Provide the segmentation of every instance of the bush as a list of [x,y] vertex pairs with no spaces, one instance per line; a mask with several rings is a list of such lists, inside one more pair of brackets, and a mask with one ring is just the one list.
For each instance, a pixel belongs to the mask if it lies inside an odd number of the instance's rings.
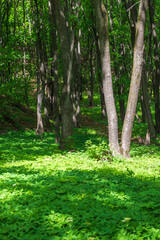
[[93,145],[92,140],[88,140],[85,142],[85,146],[90,157],[95,159],[99,161],[99,160],[104,161],[105,161],[105,160],[110,162],[114,160],[114,156],[113,156],[111,151],[110,151],[109,147],[105,141],[101,139],[99,139],[99,143],[98,144],[94,144]]

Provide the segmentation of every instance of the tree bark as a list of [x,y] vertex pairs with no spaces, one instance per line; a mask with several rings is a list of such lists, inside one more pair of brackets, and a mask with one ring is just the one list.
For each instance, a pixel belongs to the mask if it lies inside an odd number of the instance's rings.
[[125,107],[124,92],[124,85],[121,84],[120,86],[118,83],[118,90],[119,100],[120,114],[120,115],[122,126],[124,121],[125,115]]
[[94,3],[96,19],[96,30],[98,34],[99,40],[100,50],[101,56],[102,72],[103,86],[104,92],[105,102],[107,113],[108,124],[109,140],[109,144],[110,148],[114,155],[115,154],[119,154],[118,132],[118,122],[113,92],[112,79],[111,71],[110,58],[109,40],[108,25],[108,19],[107,12],[103,3],[102,0],[95,0]]
[[81,108],[80,104],[81,100],[80,95],[81,95],[80,91],[81,93],[81,74],[82,76],[81,71],[81,52],[80,39],[79,39],[81,35],[81,31],[79,29],[79,32],[77,44],[77,51],[75,47],[75,49],[77,56],[77,67],[78,71],[77,69],[76,85],[76,127],[80,127],[81,125],[80,121],[81,115]]
[[92,42],[90,47],[90,43],[89,45],[89,58],[90,72],[90,94],[91,92],[90,99],[90,104],[89,102],[90,107],[93,107],[93,97],[94,83],[94,79],[93,68],[93,64],[92,60],[93,56],[93,42]]
[[89,67],[88,65],[89,71],[89,76],[85,79],[87,80],[86,83],[86,88],[88,96],[89,104],[90,107],[93,107],[93,90],[94,86],[93,71],[92,60],[93,46],[93,42],[94,41],[90,42],[90,35],[91,35],[89,31],[88,36],[88,54],[87,54],[89,62]]
[[42,102],[43,98],[41,86],[42,85],[40,76],[39,71],[39,51],[37,46],[36,50],[37,54],[37,123],[36,134],[38,135],[42,135],[44,130],[43,126],[42,113],[41,111],[42,107]]
[[101,112],[102,120],[106,120],[106,109],[104,97],[103,85],[102,80],[102,75],[101,68],[102,70],[101,61],[101,57],[98,41],[99,41],[95,31],[94,30],[95,34],[96,47],[97,63],[97,75],[99,84],[100,92],[101,108]]
[[73,122],[75,127],[79,128],[80,126],[80,117],[81,113],[80,100],[80,92],[81,74],[81,58],[80,60],[81,55],[81,51],[80,47],[79,36],[75,38],[74,58],[74,66],[73,73],[74,81],[73,91],[74,98],[73,107]]
[[2,34],[3,36],[2,27],[2,4],[1,0],[0,1],[0,47],[2,47]]
[[[141,112],[142,116],[140,120],[140,122],[145,123],[146,121],[146,117],[145,110],[144,97],[142,92],[140,98]],[[143,71],[142,73],[142,80],[143,78]],[[142,87],[142,84],[141,85]]]
[[23,1],[23,26],[24,34],[24,38],[23,45],[24,43],[23,50],[23,61],[22,66],[24,82],[24,90],[25,102],[28,106],[28,87],[26,75],[26,41],[25,37],[26,38],[25,34],[25,30],[26,26],[25,25],[26,17],[25,8],[25,4],[24,0]]
[[42,103],[44,100],[45,95],[44,90],[45,80],[45,76],[44,63],[42,47],[41,34],[41,29],[39,19],[39,13],[38,4],[37,0],[35,0],[35,4],[36,20],[36,27],[38,28],[37,35],[37,45],[36,49],[37,53],[37,126],[36,133],[41,135],[42,133],[43,135],[44,126],[43,128],[42,111]]
[[160,104],[159,98],[159,94],[160,76],[160,68],[159,53],[158,42],[156,30],[154,20],[154,7],[151,0],[149,2],[149,13],[151,26],[153,39],[154,45],[154,58],[156,69],[154,82],[154,86],[155,102],[155,112],[156,128],[156,132],[159,133],[160,133],[160,109],[159,102]]
[[145,110],[145,114],[146,116],[147,122],[150,138],[152,139],[156,137],[155,127],[154,125],[152,116],[150,108],[149,99],[148,89],[147,82],[147,71],[146,69],[145,58],[143,64],[142,80],[142,84],[143,98]]
[[58,51],[57,40],[56,21],[54,11],[51,0],[49,0],[49,11],[51,27],[50,34],[51,41],[50,46],[50,50],[51,58],[53,58],[52,62],[51,63],[51,84],[50,89],[51,93],[51,97],[52,111],[54,108],[55,116],[55,143],[59,143],[60,141],[60,126],[59,107],[59,94],[58,75]]
[[56,24],[59,36],[60,36],[60,42],[62,53],[63,74],[63,86],[61,100],[61,114],[62,134],[62,141],[66,140],[68,137],[72,136],[72,115],[71,94],[72,75],[73,59],[74,40],[74,36],[70,38],[70,33],[68,27],[67,28],[65,17],[61,3],[61,1],[52,0],[53,8],[55,12],[56,20]]
[[133,65],[132,73],[131,82],[128,99],[127,108],[126,112],[122,131],[122,135],[121,152],[123,156],[128,157],[130,156],[130,147],[131,139],[133,124],[135,116],[138,97],[141,79],[142,73],[143,60],[144,42],[145,25],[147,12],[148,2],[148,0],[141,0],[140,2],[138,18],[136,28],[135,44],[134,48]]

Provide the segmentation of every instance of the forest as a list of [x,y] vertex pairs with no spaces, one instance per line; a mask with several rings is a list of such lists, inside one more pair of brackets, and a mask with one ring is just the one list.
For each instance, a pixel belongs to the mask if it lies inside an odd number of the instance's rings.
[[160,69],[160,2],[155,0],[26,0],[0,0],[0,240],[55,240],[59,239],[76,240],[101,240],[116,239],[120,240],[155,239],[160,239],[160,205],[159,201],[160,183]]

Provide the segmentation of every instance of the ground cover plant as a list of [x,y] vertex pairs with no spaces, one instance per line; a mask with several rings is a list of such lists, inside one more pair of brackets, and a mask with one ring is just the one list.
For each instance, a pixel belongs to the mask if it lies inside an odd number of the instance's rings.
[[136,239],[160,239],[160,209],[159,198],[160,179],[159,175],[160,167],[160,109],[159,86],[160,70],[159,48],[160,30],[159,26],[160,14],[160,1],[136,0],[121,1],[83,0],[74,1],[60,0],[5,1],[0,0],[0,240],[37,240],[76,239],[81,240]]
[[91,154],[91,149],[86,149],[86,143],[88,139],[93,144],[93,153],[97,142],[98,152],[102,150],[105,143],[105,138],[101,147],[100,138],[97,132],[86,127],[74,131],[74,144],[73,149],[61,152],[54,142],[54,133],[45,133],[43,137],[36,136],[34,131],[9,132],[0,136],[0,239],[36,239],[91,239],[160,239],[160,205],[159,201],[160,179],[159,175],[160,171],[160,147],[157,139],[156,143],[149,146],[141,146],[137,144],[132,145],[131,159],[119,159],[112,161],[97,159],[95,154]]

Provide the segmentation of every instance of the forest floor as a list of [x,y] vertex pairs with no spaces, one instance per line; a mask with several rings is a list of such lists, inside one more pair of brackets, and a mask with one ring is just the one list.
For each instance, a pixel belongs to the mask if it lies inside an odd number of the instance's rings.
[[[24,105],[18,102],[16,102],[12,99],[10,99],[5,96],[0,96],[0,134],[7,133],[5,132],[12,131],[17,131],[22,130],[26,131],[27,130],[32,130],[36,129],[36,121],[37,115],[36,117],[36,112],[27,106]],[[108,137],[108,131],[107,122],[105,121],[101,121],[100,118],[98,120],[92,116],[88,115],[85,111],[81,116],[81,126],[84,127],[88,127],[95,130],[99,135]],[[139,139],[138,141],[137,135],[132,138],[132,142],[136,142],[138,143]],[[85,107],[86,110],[87,108],[91,111],[94,112],[94,106],[93,108],[87,107],[87,104]],[[121,132],[119,132],[119,140],[121,136]]]
[[15,131],[20,130],[36,129],[36,113],[28,107],[18,102],[16,102],[12,99],[8,98],[5,96],[0,96],[0,133],[4,133],[11,130]]
[[[7,240],[84,240],[106,240],[111,239],[115,240],[160,239],[160,204],[159,200],[160,192],[160,138],[158,138],[150,145],[146,146],[133,142],[131,146],[131,159],[115,158],[111,157],[108,150],[106,122],[100,120],[100,114],[97,114],[100,110],[98,106],[91,109],[86,106],[82,107],[82,126],[78,129],[74,129],[73,134],[73,144],[72,149],[64,150],[60,150],[58,145],[54,143],[54,132],[46,133],[42,136],[35,135],[36,120],[36,116],[35,112],[28,108],[5,100],[5,104],[0,105],[4,112],[0,111],[1,120],[0,149],[0,239]],[[144,126],[135,124],[133,131],[134,137],[136,137],[136,130],[140,131],[144,130]],[[102,157],[105,150],[105,158]]]
[[[23,130],[36,129],[36,116],[37,118],[35,111],[34,111],[28,107],[20,103],[14,102],[15,101],[4,96],[0,96],[0,133],[4,133],[11,130],[15,131],[19,130]],[[92,128],[97,130],[99,134],[103,134],[107,136],[107,132],[108,130],[106,124],[102,123],[99,123],[90,117],[85,114],[84,113],[81,117],[81,125],[84,126]]]

